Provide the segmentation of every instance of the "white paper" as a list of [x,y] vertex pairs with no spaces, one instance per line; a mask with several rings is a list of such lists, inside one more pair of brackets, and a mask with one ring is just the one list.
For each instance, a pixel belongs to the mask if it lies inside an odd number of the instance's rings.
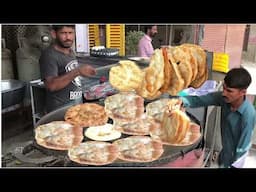
[[238,168],[244,168],[246,160],[247,155],[248,157],[248,152],[247,152],[243,155],[232,164],[233,167]]

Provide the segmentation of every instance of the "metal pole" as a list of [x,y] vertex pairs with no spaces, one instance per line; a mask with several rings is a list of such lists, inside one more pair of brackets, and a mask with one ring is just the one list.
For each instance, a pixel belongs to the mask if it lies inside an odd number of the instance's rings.
[[220,125],[221,113],[221,107],[217,107],[216,113],[215,122],[213,133],[213,139],[212,144],[210,150],[209,167],[211,164],[211,162],[213,157],[214,149],[216,141],[216,135],[217,127],[218,129]]

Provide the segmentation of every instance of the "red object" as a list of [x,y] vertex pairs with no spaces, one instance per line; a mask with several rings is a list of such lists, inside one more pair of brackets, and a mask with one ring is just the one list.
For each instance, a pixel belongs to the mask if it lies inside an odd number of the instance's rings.
[[107,82],[107,78],[105,76],[101,76],[100,79],[100,83],[102,83]]
[[103,98],[114,94],[118,92],[111,86],[109,82],[103,82],[103,83],[95,85],[95,86],[90,87],[90,89],[84,92],[84,98],[87,100],[93,100]]

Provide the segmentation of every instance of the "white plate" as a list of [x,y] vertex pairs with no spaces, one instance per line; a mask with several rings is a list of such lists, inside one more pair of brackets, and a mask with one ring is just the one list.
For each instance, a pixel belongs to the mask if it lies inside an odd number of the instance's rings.
[[99,126],[95,126],[87,128],[85,131],[85,136],[93,140],[98,141],[109,141],[117,139],[121,137],[121,132],[113,129],[113,125],[108,123],[107,124]]

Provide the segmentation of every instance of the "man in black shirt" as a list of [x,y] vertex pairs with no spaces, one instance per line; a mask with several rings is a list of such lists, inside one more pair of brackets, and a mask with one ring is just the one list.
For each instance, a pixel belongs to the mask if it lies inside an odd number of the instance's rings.
[[78,62],[72,49],[72,45],[75,38],[75,25],[54,25],[52,28],[51,34],[54,40],[55,40],[53,44],[43,51],[39,60],[40,65],[41,77],[44,82],[47,91],[46,96],[46,111],[49,112],[67,104],[76,103],[82,103],[82,93],[80,80],[80,76],[91,76],[96,74],[95,70],[92,66],[88,65],[83,65],[79,66]]

